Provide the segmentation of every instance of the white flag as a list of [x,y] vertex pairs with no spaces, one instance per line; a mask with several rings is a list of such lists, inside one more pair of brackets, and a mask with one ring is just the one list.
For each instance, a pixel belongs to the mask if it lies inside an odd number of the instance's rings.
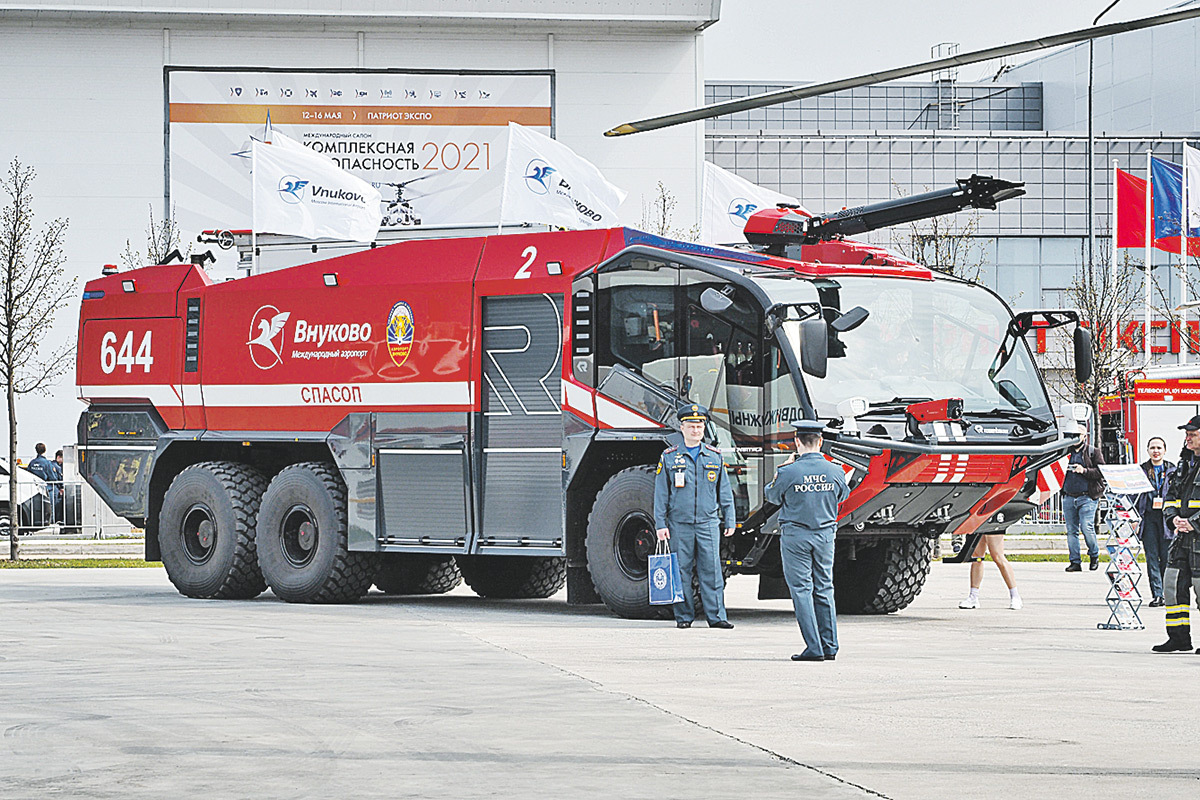
[[796,199],[769,189],[763,188],[709,162],[704,161],[703,206],[701,218],[701,241],[716,244],[733,244],[746,242],[743,231],[750,214],[765,208],[773,208],[779,203],[796,204]]
[[1190,231],[1200,227],[1200,151],[1184,143],[1184,167],[1186,171],[1188,215],[1189,222],[1188,227]]
[[365,242],[374,241],[381,222],[380,192],[368,183],[343,170],[330,158],[314,152],[276,130],[271,132],[271,143],[252,141],[253,222],[255,231],[292,235],[313,239],[324,238]]
[[616,210],[627,196],[626,192],[608,182],[596,167],[564,145],[546,136],[515,123],[509,123],[509,137],[501,211],[501,223],[540,223],[572,228],[605,228],[618,226]]

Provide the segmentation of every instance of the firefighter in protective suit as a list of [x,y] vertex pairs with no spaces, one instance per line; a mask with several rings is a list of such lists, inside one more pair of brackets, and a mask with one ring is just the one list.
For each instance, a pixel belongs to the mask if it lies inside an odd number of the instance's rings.
[[1153,647],[1153,651],[1162,653],[1188,651],[1192,649],[1190,629],[1190,589],[1194,588],[1198,602],[1200,602],[1200,415],[1196,415],[1179,428],[1185,431],[1185,450],[1190,451],[1191,459],[1186,468],[1181,465],[1167,493],[1163,508],[1164,525],[1167,530],[1176,532],[1169,549],[1167,567],[1163,579],[1168,640]]
[[692,404],[680,408],[677,413],[684,442],[663,451],[656,471],[654,505],[654,517],[658,540],[669,540],[678,559],[684,590],[684,600],[672,606],[678,628],[690,628],[695,617],[691,589],[693,569],[697,575],[704,614],[710,628],[729,629],[735,627],[727,619],[723,596],[724,585],[720,552],[720,528],[724,527],[724,536],[732,536],[737,525],[733,493],[720,450],[702,442],[709,413],[705,407]]

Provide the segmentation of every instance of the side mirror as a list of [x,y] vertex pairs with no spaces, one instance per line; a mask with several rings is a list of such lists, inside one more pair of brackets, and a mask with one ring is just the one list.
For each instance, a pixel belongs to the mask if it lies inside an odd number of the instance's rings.
[[822,319],[808,319],[800,323],[801,352],[800,354],[802,371],[817,378],[825,378],[827,373],[828,347],[828,339],[829,335],[827,323]]
[[869,312],[861,306],[857,306],[842,314],[829,325],[835,332],[840,333],[851,331],[861,325],[869,317]]
[[700,298],[700,302],[703,309],[711,313],[718,314],[727,310],[733,303],[733,299],[722,292],[710,287],[703,291]]
[[1086,383],[1093,375],[1093,348],[1091,331],[1078,325],[1074,330],[1073,341],[1075,368],[1075,378],[1078,383]]

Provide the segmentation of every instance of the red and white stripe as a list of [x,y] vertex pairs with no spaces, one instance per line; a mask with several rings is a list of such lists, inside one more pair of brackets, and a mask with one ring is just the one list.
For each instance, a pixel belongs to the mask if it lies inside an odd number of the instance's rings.
[[663,429],[662,424],[637,411],[615,401],[582,384],[566,380],[562,380],[562,402],[564,407],[586,422],[602,429],[620,428],[625,429]]
[[1062,486],[1065,481],[1066,469],[1070,456],[1065,456],[1059,460],[1039,470],[1036,481],[1036,489],[1029,501],[1039,505],[1044,503],[1061,490]]
[[966,454],[942,454],[938,458],[937,472],[931,480],[932,483],[959,483],[963,481],[967,471],[970,456]]

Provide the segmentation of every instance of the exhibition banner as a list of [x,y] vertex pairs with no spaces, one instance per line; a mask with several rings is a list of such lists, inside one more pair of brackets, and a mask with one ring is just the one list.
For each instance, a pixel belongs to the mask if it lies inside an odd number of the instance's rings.
[[168,192],[179,225],[186,235],[210,229],[249,230],[251,223],[251,154],[253,140],[262,141],[267,123],[314,152],[329,157],[339,167],[368,182],[381,192],[382,227],[496,223],[500,205],[508,124],[515,121],[547,136],[552,132],[552,74],[545,72],[252,71],[168,68],[167,75],[168,155]]

